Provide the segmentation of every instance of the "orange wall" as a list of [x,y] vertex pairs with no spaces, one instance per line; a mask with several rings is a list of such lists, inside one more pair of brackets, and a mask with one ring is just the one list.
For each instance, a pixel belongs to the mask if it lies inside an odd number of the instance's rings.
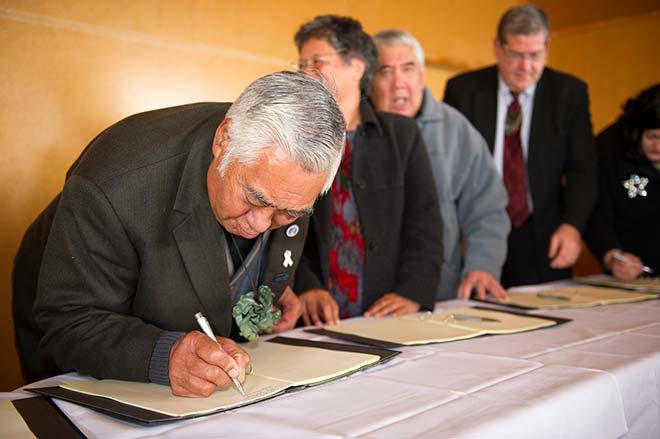
[[[251,81],[267,73],[288,68],[296,53],[292,40],[294,32],[300,24],[323,12],[352,15],[361,19],[369,32],[392,26],[408,27],[426,38],[429,51],[457,60],[470,48],[473,59],[483,58],[487,53],[479,43],[489,32],[474,33],[459,40],[450,36],[460,34],[460,23],[474,19],[474,11],[461,2],[445,1],[414,1],[416,8],[401,13],[399,1],[388,2],[369,0],[360,2],[304,0],[289,1],[151,0],[62,0],[56,1],[0,0],[0,57],[3,67],[0,71],[0,143],[5,151],[0,174],[0,195],[6,207],[0,221],[0,353],[3,357],[0,390],[10,390],[22,384],[13,344],[10,277],[14,256],[24,230],[61,187],[66,169],[93,136],[108,125],[127,115],[149,109],[197,101],[231,101]],[[483,24],[494,21],[502,10],[517,2],[500,0],[488,3],[478,21]]]
[[[400,1],[296,0],[271,1],[171,0],[58,0],[0,0],[0,124],[0,141],[4,151],[0,177],[0,195],[6,208],[0,218],[0,353],[3,357],[0,390],[10,390],[22,384],[13,344],[10,276],[15,253],[25,228],[61,187],[66,169],[93,136],[108,125],[129,114],[153,108],[197,101],[231,101],[253,79],[275,70],[286,69],[296,54],[291,37],[300,24],[323,12],[356,16],[370,33],[386,27],[404,27],[418,36],[426,50],[428,58],[444,66],[428,69],[430,88],[441,98],[446,78],[459,70],[492,63],[491,42],[498,17],[507,8],[521,1],[508,0],[459,2],[453,0],[409,1],[404,11]],[[660,72],[650,44],[640,45],[643,40],[658,41],[658,19],[654,18],[608,23],[587,32],[561,32],[553,43],[551,64],[578,74],[593,84],[594,119],[612,119],[622,99],[635,91],[640,63],[653,63],[643,69]],[[608,76],[589,69],[596,64],[608,73],[620,68],[616,84],[608,84]],[[588,45],[588,49],[577,53],[577,45]],[[619,64],[617,57],[624,59],[631,69]],[[644,75],[645,86],[651,73]]]
[[617,19],[599,23],[563,29],[556,32],[551,43],[551,52],[550,63],[558,68],[571,72],[587,82],[590,89],[592,120],[596,134],[612,122],[620,115],[621,106],[628,98],[636,95],[643,89],[660,81],[660,58],[659,54],[660,36],[660,5],[658,11],[642,15]]

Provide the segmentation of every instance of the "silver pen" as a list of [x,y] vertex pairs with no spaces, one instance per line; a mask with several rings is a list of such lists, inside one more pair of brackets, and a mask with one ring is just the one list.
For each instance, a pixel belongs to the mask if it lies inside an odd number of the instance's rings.
[[500,320],[488,317],[473,316],[469,315],[457,314],[451,314],[450,316],[456,320],[475,322],[498,323],[500,322]]
[[[629,262],[628,258],[622,254],[617,252],[613,252],[612,255],[613,258],[625,263]],[[648,274],[653,274],[654,270],[648,266],[642,265],[642,271]]]
[[540,298],[555,300],[567,301],[571,301],[571,298],[569,297],[558,294],[548,293],[537,293],[536,296]]
[[[202,313],[203,312],[199,312],[195,314],[197,322],[204,333],[215,342],[218,343],[216,338],[207,319]],[[240,392],[242,396],[247,396],[241,384],[237,378],[230,377],[236,389]]]

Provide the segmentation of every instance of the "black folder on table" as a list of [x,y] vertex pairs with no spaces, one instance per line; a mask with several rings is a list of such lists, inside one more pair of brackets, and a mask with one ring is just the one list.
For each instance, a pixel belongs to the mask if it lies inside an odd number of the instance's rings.
[[[107,397],[99,396],[81,392],[60,386],[26,389],[42,395],[64,400],[84,406],[114,417],[143,424],[151,425],[213,414],[236,408],[274,397],[283,393],[295,391],[312,386],[335,380],[388,360],[399,354],[399,352],[380,348],[369,347],[282,337],[276,337],[265,342],[269,349],[281,349],[273,346],[279,345],[303,348],[303,350],[295,349],[301,354],[318,356],[321,351],[326,355],[345,355],[341,353],[367,354],[369,364],[359,363],[355,367],[330,377],[321,377],[316,380],[306,380],[300,383],[293,382],[275,393],[254,396],[250,394],[249,383],[257,380],[260,364],[255,362],[254,367],[255,371],[247,378],[244,384],[249,399],[231,405],[212,408],[203,412],[189,413],[178,415],[141,407]],[[165,387],[152,384],[120,382],[127,386],[148,386]],[[92,382],[79,382],[93,385],[107,380]],[[183,405],[192,398],[180,398]]]
[[568,308],[582,308],[658,299],[659,293],[640,291],[634,291],[611,287],[580,285],[565,285],[552,288],[541,288],[535,291],[509,292],[509,301],[503,302],[488,296],[484,302],[510,307],[532,310],[550,310]]
[[603,275],[599,276],[589,276],[573,278],[573,281],[583,284],[621,289],[660,294],[660,277],[653,277],[647,276],[641,277],[628,281],[622,281],[608,275]]
[[456,309],[432,314],[412,315],[390,318],[374,319],[352,323],[348,322],[321,328],[307,329],[304,331],[344,340],[385,348],[390,348],[455,341],[486,335],[508,334],[539,329],[568,322],[568,319],[476,306]]
[[78,439],[86,437],[61,411],[50,399],[42,396],[11,401],[15,409],[19,413],[34,436],[38,438]]

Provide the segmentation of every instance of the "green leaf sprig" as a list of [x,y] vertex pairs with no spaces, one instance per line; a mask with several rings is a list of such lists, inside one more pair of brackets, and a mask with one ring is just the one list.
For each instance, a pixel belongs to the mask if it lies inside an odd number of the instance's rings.
[[240,335],[250,341],[254,341],[258,339],[260,331],[269,331],[280,320],[282,311],[273,307],[274,294],[271,288],[265,284],[258,287],[257,293],[251,291],[242,295],[237,303],[233,307],[232,314],[240,331]]

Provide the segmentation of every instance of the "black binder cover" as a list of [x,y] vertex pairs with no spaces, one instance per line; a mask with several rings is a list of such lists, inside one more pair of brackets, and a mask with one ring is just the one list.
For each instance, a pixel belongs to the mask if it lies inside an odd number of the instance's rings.
[[[387,349],[405,347],[406,345],[350,334],[337,332],[323,328],[304,329],[307,332],[334,338],[373,346]],[[522,312],[514,312],[512,311],[480,306],[475,306],[471,308],[491,311],[495,311],[510,314],[537,318],[545,320],[554,321],[557,325],[572,321],[571,319],[541,315],[534,315]],[[503,334],[485,334],[481,336],[501,335],[505,335]],[[433,344],[439,342],[429,342],[428,344]],[[539,328],[543,330],[548,328]],[[452,340],[456,342],[461,340]]]
[[[208,413],[185,416],[173,416],[133,406],[107,398],[85,394],[57,386],[53,387],[33,388],[25,389],[33,392],[50,397],[64,400],[90,408],[110,416],[129,421],[147,425],[156,425],[160,423],[210,415],[234,409],[239,407],[223,409]],[[370,354],[379,356],[380,360],[375,365],[386,361],[401,353],[396,351],[369,347],[291,338],[278,336],[267,341],[271,342],[290,345]],[[322,381],[313,384],[301,386],[294,386],[286,389],[281,393],[286,393],[321,384],[338,378]],[[351,374],[374,365],[374,364],[349,372]],[[246,405],[252,404],[262,400],[249,401]],[[266,398],[269,399],[280,394],[276,394]]]
[[11,401],[15,408],[22,417],[34,435],[38,438],[81,439],[87,438],[86,437],[50,399],[40,396],[30,398]]

